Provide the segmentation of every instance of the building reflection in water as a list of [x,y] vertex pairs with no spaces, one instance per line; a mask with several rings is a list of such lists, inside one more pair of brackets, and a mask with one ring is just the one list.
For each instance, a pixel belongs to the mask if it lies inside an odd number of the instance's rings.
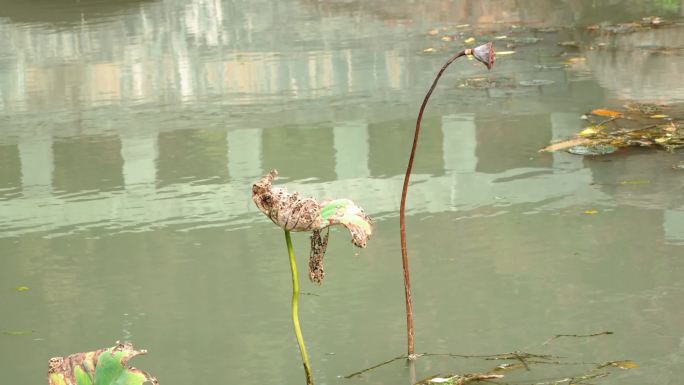
[[[424,80],[432,76],[432,59],[415,55],[422,46],[410,42],[388,46],[388,42],[403,41],[410,30],[401,22],[418,13],[430,26],[450,15],[453,20],[484,25],[497,21],[526,21],[547,24],[572,22],[585,13],[588,2],[517,1],[474,1],[417,3],[401,2],[385,14],[386,3],[361,11],[350,3],[352,17],[329,4],[298,2],[282,4],[275,1],[237,2],[213,0],[137,2],[116,18],[95,18],[58,28],[52,22],[16,23],[9,19],[0,19],[0,34],[6,43],[0,49],[0,111],[14,122],[2,121],[1,155],[3,160],[1,209],[10,219],[1,224],[7,236],[37,231],[71,232],[90,227],[140,230],[156,226],[242,226],[258,219],[245,195],[250,182],[272,167],[278,167],[291,188],[320,197],[336,196],[338,191],[353,191],[374,216],[395,216],[399,200],[389,192],[399,191],[413,116],[403,111],[422,96]],[[604,169],[567,154],[537,155],[539,144],[564,137],[580,128],[578,113],[561,106],[541,103],[542,97],[526,100],[526,113],[510,117],[478,107],[472,113],[437,106],[427,118],[409,209],[412,214],[494,207],[533,203],[538,211],[592,204],[616,205],[616,193],[593,183]],[[618,36],[616,53],[588,51],[588,64],[604,87],[624,97],[640,97],[631,90],[641,89],[645,97],[663,81],[679,73],[679,55],[666,73],[657,73],[629,51],[646,35]],[[680,201],[666,209],[635,199],[617,202],[661,211],[668,240],[684,240]],[[679,29],[645,32],[656,43],[679,38]],[[502,63],[510,69],[529,73],[528,62]],[[288,28],[275,29],[274,19],[288,20]],[[564,93],[574,92],[559,78],[556,85]],[[670,89],[669,98],[681,98],[682,88]],[[463,65],[465,75],[477,71]],[[657,82],[653,88],[640,86]]]

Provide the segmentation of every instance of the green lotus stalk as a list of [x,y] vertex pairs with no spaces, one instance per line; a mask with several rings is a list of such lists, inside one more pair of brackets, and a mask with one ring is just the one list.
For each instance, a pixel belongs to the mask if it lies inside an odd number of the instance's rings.
[[300,326],[298,315],[298,305],[299,287],[298,276],[294,253],[291,238],[290,231],[285,230],[285,236],[292,276],[292,303],[291,308],[293,325],[305,372],[307,384],[313,384],[313,379],[307,353]]
[[362,209],[349,199],[338,199],[330,201],[319,202],[312,198],[301,198],[298,193],[288,193],[286,189],[273,187],[272,183],[278,174],[276,170],[271,171],[252,186],[252,198],[256,205],[267,217],[284,230],[292,277],[292,321],[304,368],[307,385],[313,385],[313,378],[301,330],[298,314],[299,281],[290,232],[311,232],[311,248],[309,266],[309,277],[316,285],[321,283],[325,274],[322,264],[327,245],[328,234],[321,238],[321,232],[333,225],[342,225],[348,229],[352,237],[352,243],[358,247],[365,248],[372,231],[372,223],[370,218],[366,216]]

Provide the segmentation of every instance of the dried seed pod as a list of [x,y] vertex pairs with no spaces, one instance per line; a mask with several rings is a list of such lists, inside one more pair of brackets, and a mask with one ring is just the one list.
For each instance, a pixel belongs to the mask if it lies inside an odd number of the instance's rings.
[[487,42],[489,43],[484,44],[472,49],[472,54],[475,58],[486,66],[489,71],[494,64],[495,60],[495,53],[493,49],[492,42]]

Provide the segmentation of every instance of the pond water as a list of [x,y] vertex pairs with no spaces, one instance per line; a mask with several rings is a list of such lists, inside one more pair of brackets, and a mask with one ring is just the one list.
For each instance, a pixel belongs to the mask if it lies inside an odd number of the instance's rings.
[[[679,23],[609,35],[586,30],[588,25],[634,21],[653,14],[675,22],[682,12],[680,1],[452,1],[172,0],[124,2],[45,0],[3,4],[0,14],[0,354],[3,384],[42,384],[49,357],[112,345],[115,340],[130,341],[151,352],[133,363],[157,376],[162,383],[295,384],[304,380],[290,321],[290,277],[283,235],[250,201],[251,183],[273,167],[290,189],[321,198],[351,197],[375,219],[375,233],[366,250],[354,250],[345,231],[333,231],[326,259],[327,278],[321,288],[304,281],[299,315],[317,384],[404,384],[440,372],[463,373],[486,369],[493,363],[435,356],[420,358],[411,371],[401,360],[349,380],[344,376],[405,352],[405,323],[398,226],[400,189],[418,107],[438,67],[467,41],[493,38],[500,58],[491,73],[475,62],[461,59],[448,69],[427,109],[408,202],[408,241],[412,272],[417,352],[478,354],[520,351],[558,355],[580,363],[632,359],[640,368],[612,373],[601,384],[677,384],[684,376],[684,184],[681,171],[671,168],[683,155],[655,150],[631,150],[596,158],[537,151],[553,140],[566,138],[584,127],[580,116],[596,107],[618,109],[627,102],[684,103],[684,28]],[[534,383],[582,372],[568,366],[511,375],[511,383]],[[294,234],[301,279],[305,280],[308,237]],[[582,339],[562,338],[543,344],[555,334],[591,334],[606,331],[614,334]]]

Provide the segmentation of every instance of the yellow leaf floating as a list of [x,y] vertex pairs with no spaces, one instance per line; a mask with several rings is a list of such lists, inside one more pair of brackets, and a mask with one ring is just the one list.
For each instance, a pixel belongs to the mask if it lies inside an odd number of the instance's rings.
[[498,56],[503,56],[515,54],[515,51],[497,51],[496,54]]
[[592,126],[588,127],[581,131],[578,135],[581,136],[585,137],[590,136],[597,134],[600,130],[604,128],[603,126],[598,125],[596,126]]
[[623,115],[619,112],[606,109],[595,109],[590,112],[594,115],[608,117],[615,118],[620,117]]
[[599,211],[594,209],[590,209],[592,210],[586,210],[585,209],[584,214],[590,215],[594,215],[599,213]]
[[650,118],[655,119],[662,119],[670,117],[667,115],[661,114],[658,114],[650,116]]
[[18,286],[20,287],[16,287],[15,290],[19,292],[28,291],[29,289],[29,287],[25,286]]
[[433,48],[427,48],[422,51],[425,53],[431,53],[437,51]]
[[637,368],[640,366],[633,361],[629,360],[623,360],[621,361],[613,361],[609,362],[603,365],[606,366],[612,366],[623,369],[632,369]]
[[473,43],[475,42],[475,38],[473,37],[471,37],[469,38],[465,40],[464,39],[464,43],[468,44]]

